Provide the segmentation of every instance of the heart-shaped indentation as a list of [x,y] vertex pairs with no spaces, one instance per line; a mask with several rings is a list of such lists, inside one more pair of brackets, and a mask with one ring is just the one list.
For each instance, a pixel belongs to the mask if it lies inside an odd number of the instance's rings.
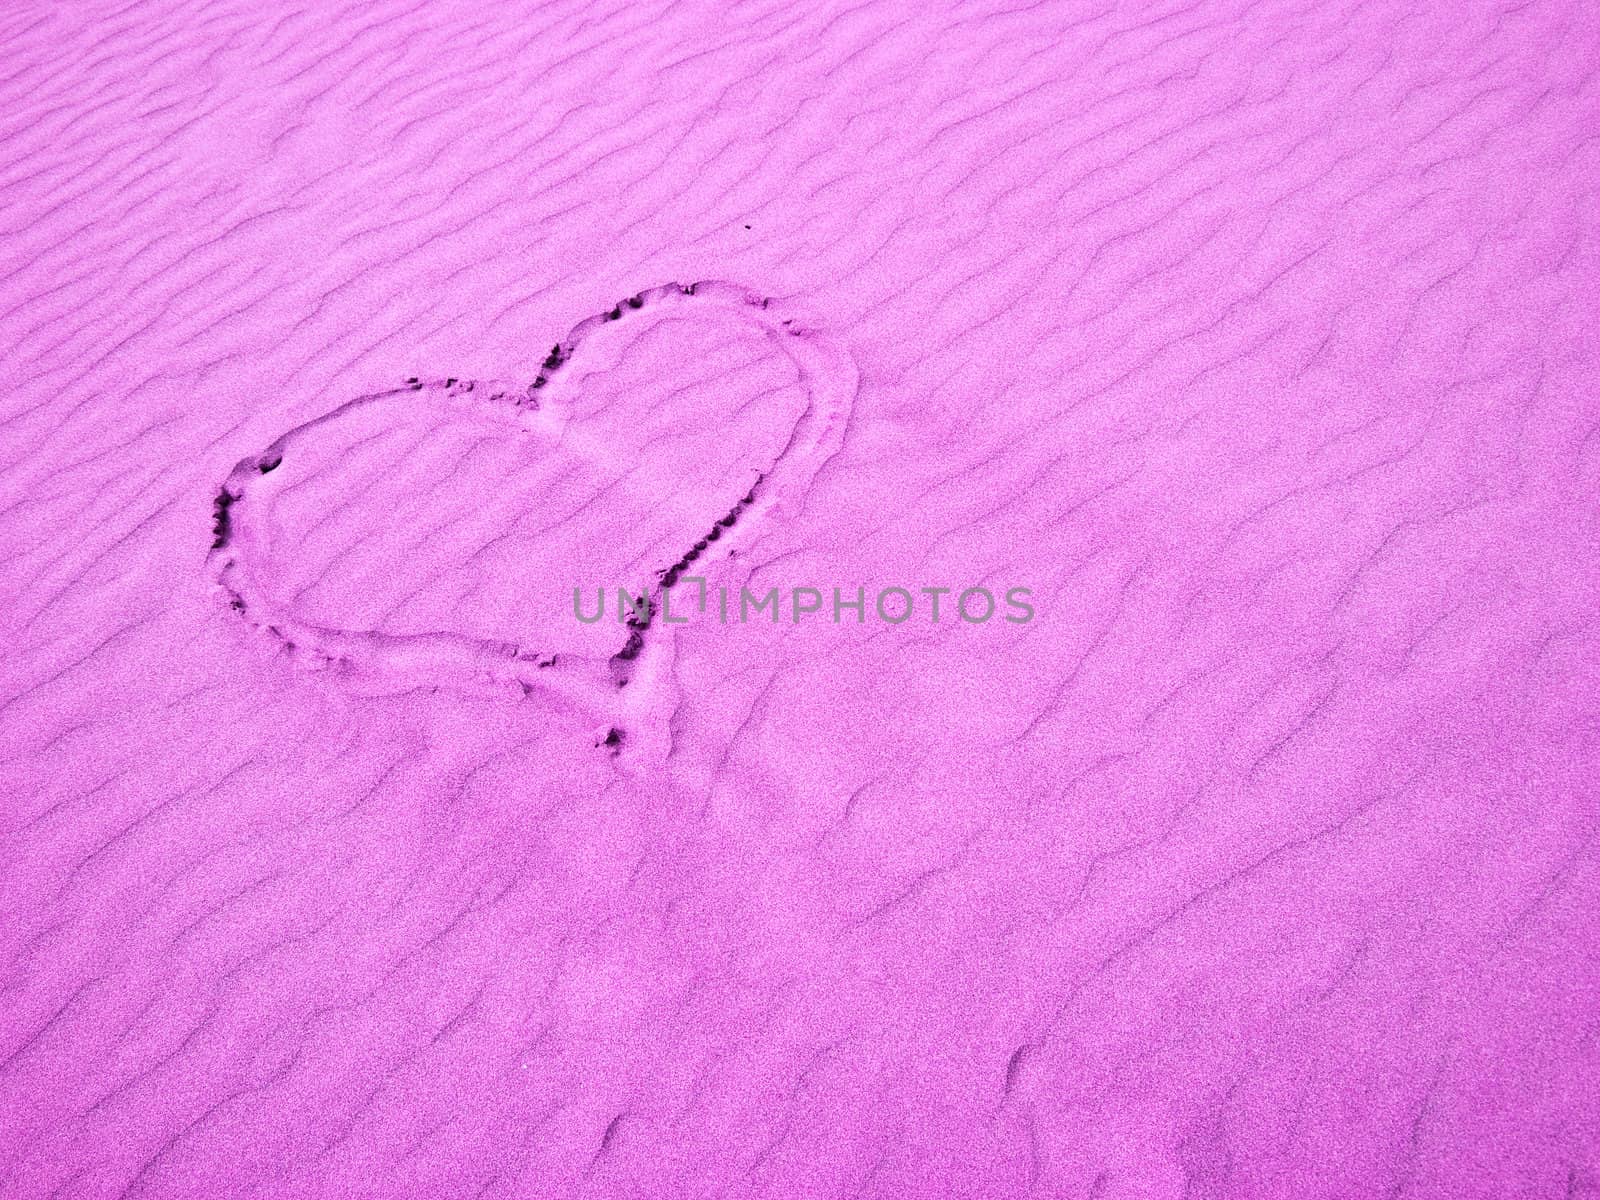
[[748,543],[781,505],[802,494],[841,442],[857,386],[854,365],[843,347],[793,310],[730,283],[654,287],[580,323],[553,347],[532,383],[512,385],[457,379],[411,380],[402,388],[355,398],[286,433],[237,464],[218,494],[210,569],[233,609],[303,664],[332,671],[365,691],[443,685],[521,697],[536,691],[561,698],[614,725],[638,719],[648,707],[665,640],[651,612],[624,625],[611,614],[593,625],[574,619],[574,588],[599,589],[648,592],[654,606],[683,573]]

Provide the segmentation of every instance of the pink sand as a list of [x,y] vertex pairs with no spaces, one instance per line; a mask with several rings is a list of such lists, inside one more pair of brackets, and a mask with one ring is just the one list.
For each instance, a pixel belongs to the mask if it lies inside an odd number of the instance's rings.
[[[0,910],[0,1194],[6,1197],[1307,1198],[1600,1197],[1600,9],[1588,0],[1052,0],[1018,3],[118,2],[15,0],[0,20]],[[711,604],[686,623],[576,620],[572,590],[624,586]],[[717,595],[863,593],[867,612],[722,622]],[[973,587],[1032,589],[1033,620],[962,621],[949,607]],[[870,610],[894,586],[920,603],[899,625]]]

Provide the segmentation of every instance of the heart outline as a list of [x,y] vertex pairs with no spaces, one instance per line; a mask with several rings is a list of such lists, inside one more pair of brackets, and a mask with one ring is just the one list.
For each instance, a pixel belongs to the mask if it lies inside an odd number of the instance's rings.
[[[331,673],[359,692],[384,693],[432,686],[512,698],[539,695],[597,718],[609,732],[648,724],[658,683],[670,669],[672,635],[633,621],[623,651],[610,657],[606,679],[599,676],[593,657],[445,631],[401,634],[320,625],[301,619],[258,578],[250,553],[263,545],[247,518],[246,501],[273,486],[272,474],[297,442],[361,408],[428,393],[458,413],[537,437],[588,462],[603,459],[605,449],[572,429],[567,400],[578,386],[571,366],[594,335],[633,312],[648,310],[654,315],[688,304],[734,315],[764,333],[799,369],[807,401],[782,450],[729,517],[717,520],[716,551],[724,560],[759,538],[761,527],[808,490],[823,466],[840,451],[860,382],[853,359],[841,341],[792,306],[725,280],[654,286],[578,323],[554,347],[534,381],[525,388],[457,378],[408,380],[404,387],[361,395],[284,432],[263,450],[239,459],[214,498],[215,535],[206,566],[231,608],[303,668]],[[709,549],[703,537],[688,554],[658,573],[647,612],[654,612],[681,568]],[[671,495],[671,489],[656,486],[652,496]]]

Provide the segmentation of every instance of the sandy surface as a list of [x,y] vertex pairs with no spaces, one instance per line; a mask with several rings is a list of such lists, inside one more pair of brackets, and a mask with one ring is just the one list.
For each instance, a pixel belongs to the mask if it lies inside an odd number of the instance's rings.
[[[1111,0],[957,3],[15,2],[0,12],[0,1186],[4,1197],[1069,1197],[1086,1199],[1600,1197],[1600,505],[1600,12],[1587,0]],[[617,587],[648,601],[622,622]]]

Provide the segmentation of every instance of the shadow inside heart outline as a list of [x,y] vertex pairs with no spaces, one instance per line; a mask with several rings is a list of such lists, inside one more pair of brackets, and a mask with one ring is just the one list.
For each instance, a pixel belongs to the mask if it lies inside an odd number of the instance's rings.
[[[663,594],[689,565],[748,545],[786,504],[803,497],[819,470],[840,448],[856,394],[857,370],[845,346],[787,305],[724,281],[655,286],[579,323],[553,348],[533,382],[525,387],[461,379],[411,380],[402,388],[360,396],[292,429],[235,465],[215,499],[215,538],[206,563],[232,609],[305,667],[333,672],[358,691],[385,692],[442,686],[517,698],[537,693],[600,721],[603,729],[625,737],[659,721],[658,686],[670,668],[671,636],[653,624]],[[636,313],[661,317],[687,305],[733,316],[764,334],[798,369],[806,403],[775,459],[754,471],[754,485],[728,512],[698,512],[669,485],[642,470],[642,488],[655,504],[675,509],[699,536],[657,569],[645,613],[618,628],[616,651],[601,659],[552,646],[536,647],[449,631],[399,633],[334,627],[308,619],[266,586],[257,567],[265,559],[266,537],[249,517],[268,503],[283,477],[275,471],[308,436],[377,405],[414,405],[419,393],[453,412],[585,462],[603,461],[609,449],[575,427],[570,417],[580,378],[575,369],[602,331]]]

